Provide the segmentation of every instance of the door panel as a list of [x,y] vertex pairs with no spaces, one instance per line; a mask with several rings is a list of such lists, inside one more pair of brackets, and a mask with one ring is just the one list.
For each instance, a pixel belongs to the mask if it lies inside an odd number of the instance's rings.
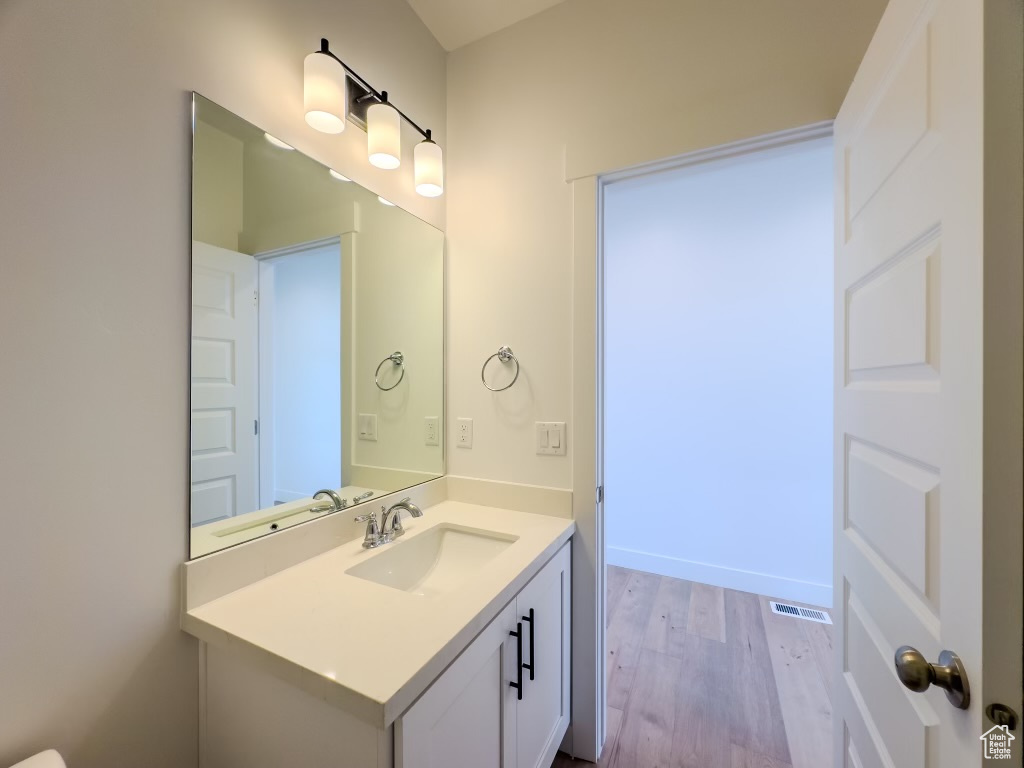
[[[522,591],[516,599],[518,620],[523,622],[524,640],[524,662],[534,666],[532,681],[528,671],[524,671],[523,698],[517,702],[517,768],[548,768],[568,726],[569,716],[568,654],[570,613],[570,545],[565,545]],[[534,613],[533,654],[529,649],[529,623],[527,619],[532,608]]]
[[395,768],[452,768],[456,766],[472,766],[476,768],[508,768],[515,765],[514,741],[508,738],[516,729],[516,693],[507,683],[515,678],[515,644],[508,632],[516,627],[514,602],[503,610],[409,709],[395,722]]
[[191,523],[197,525],[257,509],[257,457],[255,427],[257,416],[257,352],[256,261],[250,256],[193,240],[191,456]]
[[[983,589],[1009,589],[1020,606],[1020,583],[985,586],[982,575],[985,524],[999,513],[983,505],[983,276],[989,257],[985,250],[984,183],[984,17],[988,3],[947,0],[891,0],[835,124],[836,176],[835,581],[839,687],[835,703],[835,765],[910,768],[968,768],[982,765],[982,711],[985,701],[983,666],[1004,663],[1020,677],[1020,659],[985,656]],[[944,648],[958,653],[966,667],[973,702],[967,710],[953,708],[940,688],[914,694],[899,682],[892,659],[897,646],[914,645],[933,663]],[[1019,536],[1019,525],[1006,532]]]

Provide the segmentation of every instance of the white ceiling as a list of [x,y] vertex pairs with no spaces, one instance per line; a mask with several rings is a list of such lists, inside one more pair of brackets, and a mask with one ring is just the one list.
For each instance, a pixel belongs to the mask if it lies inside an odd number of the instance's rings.
[[558,4],[564,0],[408,0],[410,5],[435,37],[446,50],[451,51],[484,37]]

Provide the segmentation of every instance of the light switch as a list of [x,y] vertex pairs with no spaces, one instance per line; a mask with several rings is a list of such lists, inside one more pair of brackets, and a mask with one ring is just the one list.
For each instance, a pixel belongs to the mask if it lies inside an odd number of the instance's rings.
[[457,421],[456,444],[458,448],[472,448],[473,440],[473,420],[470,418],[459,418]]
[[565,440],[565,422],[535,422],[536,436],[536,454],[541,455],[566,455]]
[[431,446],[435,446],[439,445],[439,421],[438,417],[425,417],[424,434],[425,445]]
[[358,419],[358,427],[359,439],[370,441],[377,441],[377,414],[359,414]]

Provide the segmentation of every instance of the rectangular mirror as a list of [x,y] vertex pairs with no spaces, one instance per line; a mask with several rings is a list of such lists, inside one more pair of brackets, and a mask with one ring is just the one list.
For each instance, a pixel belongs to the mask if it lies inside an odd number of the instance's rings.
[[201,96],[193,94],[191,376],[190,403],[191,449],[190,558],[194,558],[359,504],[443,475],[443,233]]

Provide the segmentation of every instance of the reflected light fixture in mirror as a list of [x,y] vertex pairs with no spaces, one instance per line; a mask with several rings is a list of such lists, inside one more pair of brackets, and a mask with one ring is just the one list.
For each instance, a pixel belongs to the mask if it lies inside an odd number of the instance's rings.
[[331,177],[339,181],[344,182],[349,182],[352,180],[337,171],[333,169],[329,169],[329,173]]
[[306,122],[316,130],[330,134],[338,134],[344,131],[347,115],[347,79],[344,67],[335,59],[321,51],[308,54],[304,62],[304,105]]
[[431,131],[422,128],[389,101],[386,91],[378,91],[333,53],[326,38],[321,38],[321,48],[307,56],[304,65],[304,101],[307,124],[325,133],[341,133],[346,119],[354,119],[359,125],[364,114],[367,133],[367,152],[369,162],[376,167],[387,170],[398,168],[401,163],[401,124],[403,119],[425,139],[414,150],[414,171],[416,192],[425,197],[436,197],[443,194],[443,154],[440,147],[432,140]]
[[293,151],[294,147],[268,133],[264,133],[264,139],[272,145],[282,150]]

